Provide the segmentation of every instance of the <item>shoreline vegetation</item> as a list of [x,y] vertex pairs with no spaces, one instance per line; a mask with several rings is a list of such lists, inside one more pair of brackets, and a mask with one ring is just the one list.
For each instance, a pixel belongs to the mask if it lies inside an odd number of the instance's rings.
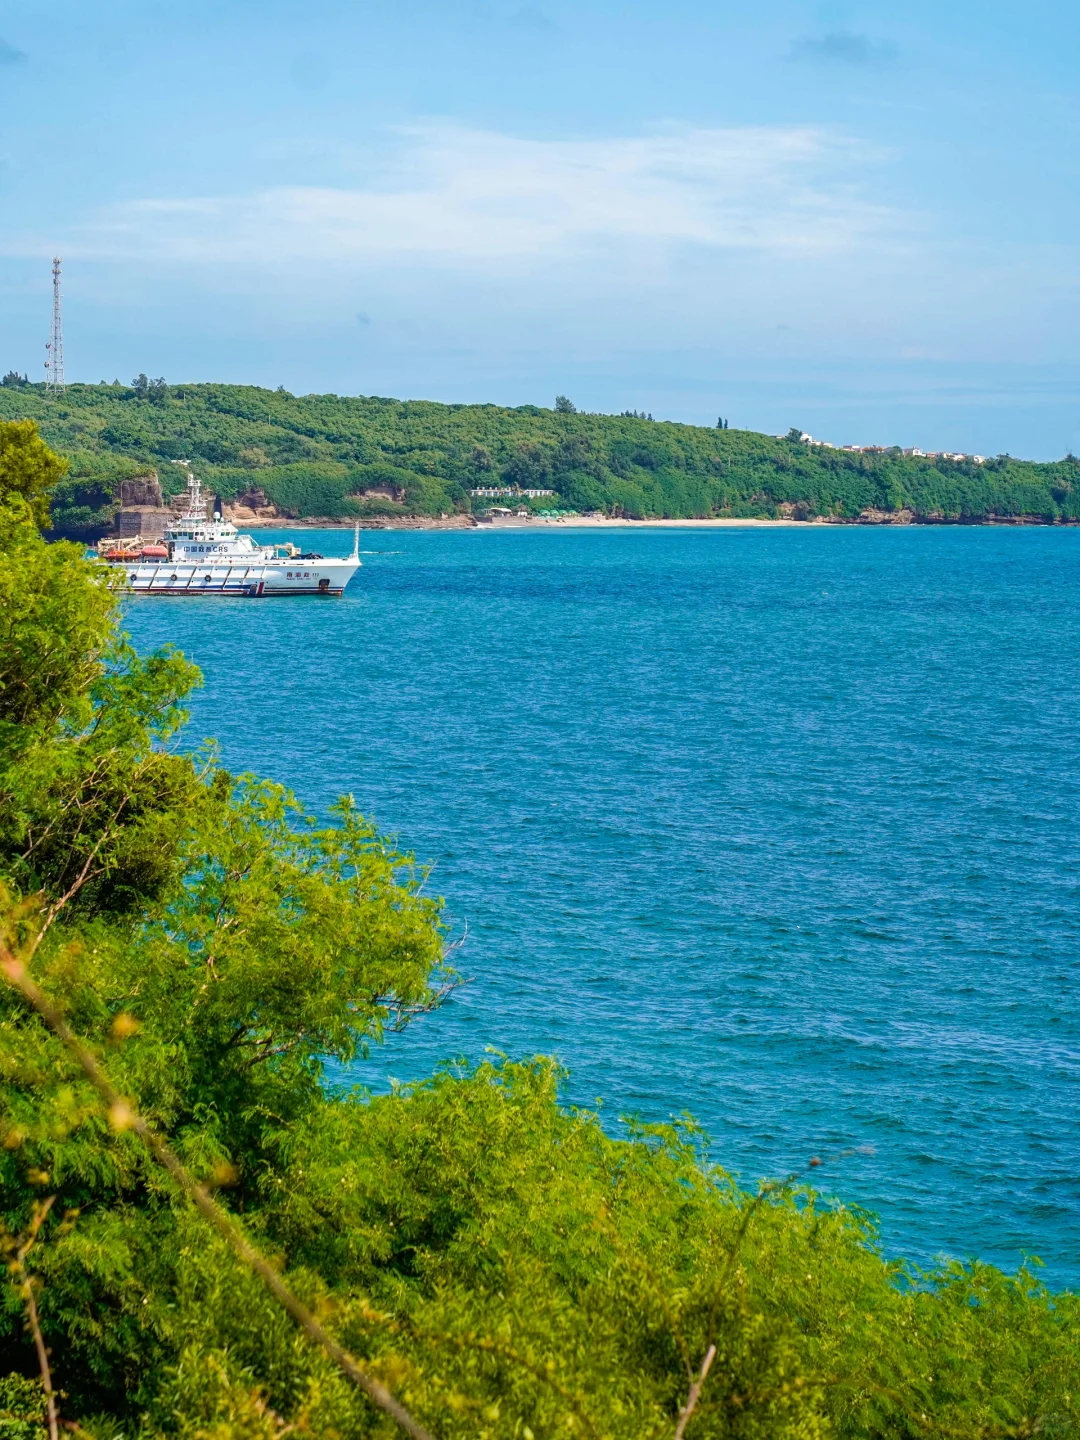
[[374,397],[304,396],[247,386],[168,383],[139,376],[130,384],[72,385],[56,396],[10,372],[0,384],[0,421],[32,420],[69,467],[51,495],[53,534],[88,540],[112,530],[121,508],[162,508],[184,485],[180,460],[191,462],[205,488],[237,523],[359,523],[368,528],[466,526],[475,522],[672,523],[677,521],[866,524],[1080,524],[1080,461],[1070,455],[1051,463],[955,454],[930,455],[896,447],[832,448],[794,428],[785,436],[659,421],[630,411],[617,415],[581,413],[563,396],[554,407],[445,404]]
[[429,1080],[381,1096],[331,1083],[330,1073],[359,1072],[370,1045],[452,1000],[460,977],[429,873],[343,798],[322,822],[278,784],[225,771],[214,748],[194,752],[185,738],[186,705],[201,675],[175,648],[139,655],[122,633],[120,602],[80,543],[45,541],[49,498],[65,484],[65,464],[27,423],[0,424],[0,1096],[0,1437],[20,1440],[284,1440],[284,1436],[431,1440],[1006,1440],[1077,1433],[1080,1422],[1080,1302],[1039,1282],[1036,1260],[1012,1275],[971,1259],[923,1270],[883,1254],[873,1216],[824,1197],[807,1182],[829,1174],[831,1155],[805,1157],[797,1174],[747,1190],[721,1167],[693,1122],[614,1122],[564,1103],[559,1065],[542,1057],[449,1064]]

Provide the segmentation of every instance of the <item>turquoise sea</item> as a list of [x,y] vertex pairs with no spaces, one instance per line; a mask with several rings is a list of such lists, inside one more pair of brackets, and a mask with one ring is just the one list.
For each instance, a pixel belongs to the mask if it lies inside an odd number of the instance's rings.
[[[713,1135],[712,1156],[750,1183],[824,1159],[816,1184],[878,1213],[887,1250],[921,1259],[978,1254],[1010,1268],[1034,1253],[1054,1286],[1080,1283],[1080,531],[819,528],[722,530],[366,532],[364,568],[342,601],[132,600],[127,624],[140,647],[175,641],[204,668],[191,737],[218,736],[227,765],[282,779],[319,810],[344,790],[435,869],[430,886],[444,897],[469,984],[444,1010],[390,1041],[357,1071],[374,1088],[424,1074],[454,1055],[555,1053],[569,1066],[568,1099],[657,1120],[689,1110]],[[303,531],[303,547],[344,555],[352,535]]]

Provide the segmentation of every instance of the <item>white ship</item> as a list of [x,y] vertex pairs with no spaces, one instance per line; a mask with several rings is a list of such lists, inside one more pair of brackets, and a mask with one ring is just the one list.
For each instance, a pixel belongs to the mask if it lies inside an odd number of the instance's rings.
[[131,541],[102,540],[98,546],[99,557],[122,575],[121,588],[134,593],[170,595],[227,595],[246,596],[341,595],[361,564],[358,551],[359,527],[355,529],[353,553],[344,559],[326,558],[313,552],[304,554],[293,544],[261,546],[219,515],[210,520],[199,481],[188,468],[186,507],[166,528],[162,542],[144,543],[137,537]]

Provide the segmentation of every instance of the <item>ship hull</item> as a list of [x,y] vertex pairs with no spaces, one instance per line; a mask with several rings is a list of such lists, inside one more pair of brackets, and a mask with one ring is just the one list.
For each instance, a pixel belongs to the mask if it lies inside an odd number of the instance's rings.
[[250,565],[202,564],[163,561],[133,563],[109,562],[109,569],[116,574],[120,588],[129,593],[176,596],[213,595],[247,598],[270,598],[292,596],[340,596],[359,567],[358,561],[323,561],[309,562],[258,562]]

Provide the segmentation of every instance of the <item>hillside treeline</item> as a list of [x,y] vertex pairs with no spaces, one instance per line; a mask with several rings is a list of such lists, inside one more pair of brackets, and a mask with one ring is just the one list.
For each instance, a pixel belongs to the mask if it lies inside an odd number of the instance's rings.
[[474,489],[507,486],[555,492],[527,502],[534,510],[556,508],[634,518],[822,516],[848,520],[906,510],[918,519],[981,520],[991,517],[1027,517],[1043,521],[1080,520],[1080,463],[1071,457],[1049,465],[998,457],[981,464],[887,453],[857,454],[808,446],[799,439],[654,421],[639,415],[596,415],[531,406],[455,405],[366,397],[304,396],[243,386],[166,384],[141,378],[133,385],[74,385],[58,398],[23,382],[0,385],[0,419],[34,418],[49,443],[70,460],[69,473],[52,498],[57,529],[76,535],[110,523],[121,479],[156,468],[166,489],[179,489],[183,475],[170,460],[189,459],[208,488],[224,499],[263,496],[285,515],[331,517],[453,514],[488,507],[492,501],[470,495]]
[[692,1124],[618,1127],[561,1104],[559,1068],[545,1059],[493,1060],[375,1098],[330,1077],[363,1074],[362,1058],[387,1027],[419,1022],[455,985],[438,903],[424,893],[424,872],[343,799],[326,823],[313,820],[281,786],[226,772],[212,749],[193,756],[183,742],[184,708],[199,672],[173,649],[138,655],[122,635],[116,598],[80,544],[43,542],[44,498],[63,467],[27,426],[0,426],[0,1319],[0,1435],[15,1440],[77,1435],[103,1440],[284,1440],[284,1436],[435,1440],[893,1440],[1076,1434],[1080,1419],[1077,1299],[978,1263],[954,1263],[927,1274],[882,1256],[870,1216],[824,1201],[796,1180],[744,1191],[716,1164]]

